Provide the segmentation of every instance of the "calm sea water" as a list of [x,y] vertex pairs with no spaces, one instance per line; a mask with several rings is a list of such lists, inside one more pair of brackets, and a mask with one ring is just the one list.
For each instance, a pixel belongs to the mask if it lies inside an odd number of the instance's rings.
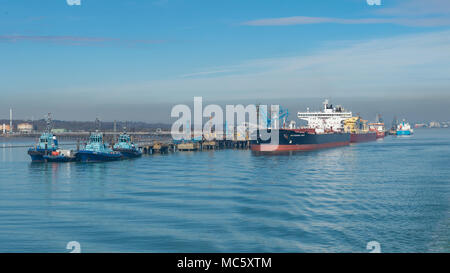
[[283,155],[256,155],[249,151],[229,150],[206,152],[179,152],[174,154],[145,156],[141,159],[106,163],[31,164],[25,148],[1,148],[4,143],[31,144],[30,140],[19,139],[0,139],[0,252],[68,252],[65,245],[70,241],[79,241],[82,252],[368,252],[365,245],[370,241],[379,241],[382,252],[450,252],[450,129],[425,130],[417,130],[413,137],[389,137],[380,141],[318,151]]

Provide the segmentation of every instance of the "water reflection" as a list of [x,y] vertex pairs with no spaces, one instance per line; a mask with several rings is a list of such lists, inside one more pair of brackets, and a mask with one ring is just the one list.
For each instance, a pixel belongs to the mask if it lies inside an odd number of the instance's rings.
[[121,164],[113,164],[119,162],[93,163],[85,163],[75,162],[59,163],[51,162],[47,163],[37,162],[30,162],[28,165],[28,173],[30,177],[35,177],[37,176],[51,183],[62,182],[69,182],[82,176],[93,181],[102,181],[113,170],[121,169]]
[[388,138],[382,141],[316,151],[271,155],[257,154],[242,150],[224,150],[144,156],[135,160],[99,163],[31,163],[25,148],[16,149],[0,148],[0,183],[0,251],[60,251],[66,242],[75,239],[82,241],[86,251],[116,251],[153,252],[157,251],[200,252],[216,251],[241,252],[300,252],[304,251],[361,252],[369,240],[375,239],[381,243],[384,251],[448,251],[449,185],[450,137],[446,134],[417,135],[413,138],[405,139]]

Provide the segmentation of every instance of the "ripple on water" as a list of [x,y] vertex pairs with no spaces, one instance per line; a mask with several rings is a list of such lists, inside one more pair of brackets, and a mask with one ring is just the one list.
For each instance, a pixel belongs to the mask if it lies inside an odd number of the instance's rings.
[[442,131],[420,130],[411,138],[387,138],[381,141],[319,151],[278,155],[257,155],[248,151],[232,150],[145,156],[141,159],[101,164],[30,164],[25,149],[0,149],[0,203],[0,251],[41,251],[64,252],[67,241],[78,240],[84,252],[206,252],[210,251],[239,252],[365,252],[366,243],[373,240],[379,241],[384,252],[449,252],[450,238],[449,224],[450,214],[450,172],[446,163],[450,160],[450,136]]

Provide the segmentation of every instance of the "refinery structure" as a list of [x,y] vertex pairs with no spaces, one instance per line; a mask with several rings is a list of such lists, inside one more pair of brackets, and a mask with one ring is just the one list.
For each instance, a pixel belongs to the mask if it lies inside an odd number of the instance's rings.
[[10,108],[10,114],[9,125],[4,123],[2,125],[2,134],[6,134],[10,133],[9,134],[13,133],[13,122],[12,117],[13,119],[12,115],[13,111],[12,113],[12,108]]
[[13,122],[13,110],[14,109],[10,108],[9,115],[9,124],[8,124],[4,122],[0,124],[1,134],[6,135],[10,135],[14,133],[25,134],[30,134],[34,132],[34,127],[32,123],[24,122],[18,123],[15,128]]

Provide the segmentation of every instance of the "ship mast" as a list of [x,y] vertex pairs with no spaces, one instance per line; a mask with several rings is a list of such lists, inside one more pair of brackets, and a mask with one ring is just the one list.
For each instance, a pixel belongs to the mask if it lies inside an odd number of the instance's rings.
[[100,130],[100,121],[98,117],[97,117],[95,121],[95,126],[96,132],[99,132]]
[[46,132],[49,133],[51,132],[52,124],[51,113],[49,113],[47,114],[46,125]]

